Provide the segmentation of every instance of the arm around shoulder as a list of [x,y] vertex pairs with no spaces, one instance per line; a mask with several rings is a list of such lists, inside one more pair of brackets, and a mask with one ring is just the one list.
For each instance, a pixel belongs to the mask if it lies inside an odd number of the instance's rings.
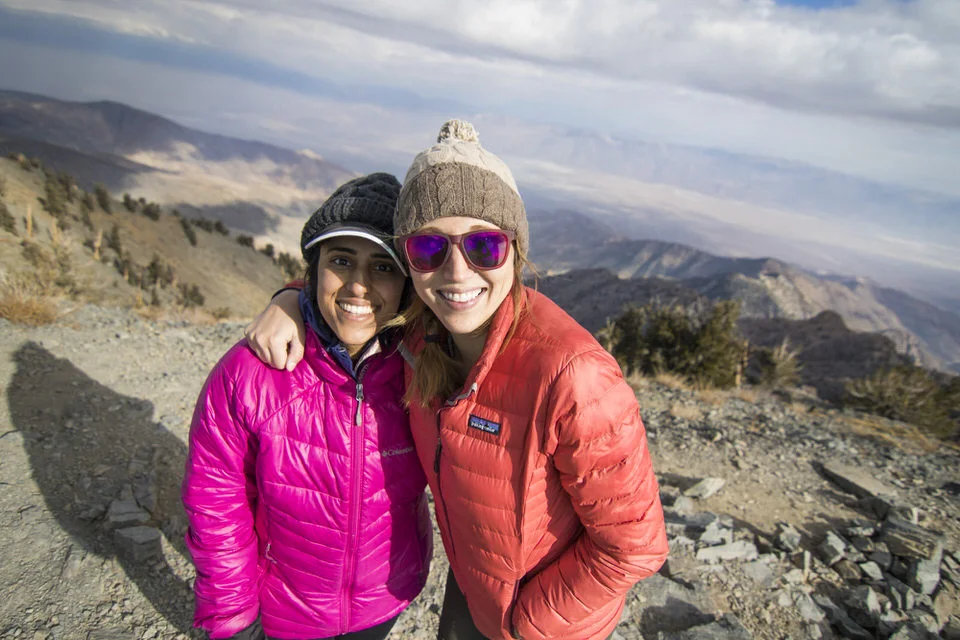
[[597,348],[575,357],[558,376],[551,390],[547,446],[564,487],[585,530],[574,545],[522,587],[512,618],[517,632],[524,640],[549,637],[584,619],[597,610],[621,599],[636,582],[657,572],[667,557],[667,538],[658,487],[636,398],[612,356]]

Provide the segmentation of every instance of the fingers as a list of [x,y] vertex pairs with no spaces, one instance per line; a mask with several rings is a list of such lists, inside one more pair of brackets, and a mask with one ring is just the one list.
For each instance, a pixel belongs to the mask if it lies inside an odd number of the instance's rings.
[[302,359],[304,354],[304,350],[303,341],[294,340],[289,345],[289,350],[286,354],[286,363],[285,367],[287,371],[292,371]]
[[294,291],[286,291],[277,295],[271,303],[245,328],[245,336],[250,347],[256,356],[266,364],[274,368],[292,371],[302,358],[305,339],[305,330],[297,302],[299,294]]

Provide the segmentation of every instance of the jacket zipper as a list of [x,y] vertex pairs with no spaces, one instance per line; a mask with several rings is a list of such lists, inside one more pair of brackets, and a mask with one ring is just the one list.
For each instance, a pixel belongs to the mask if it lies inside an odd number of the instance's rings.
[[455,545],[451,530],[449,513],[447,508],[447,504],[442,495],[440,470],[441,466],[442,443],[441,432],[441,412],[455,406],[462,400],[471,396],[478,388],[477,384],[473,383],[467,391],[457,396],[446,401],[446,406],[439,408],[436,413],[437,443],[435,451],[434,470],[436,475],[437,495],[433,497],[442,505],[443,512],[447,527],[447,531],[451,532],[450,539],[450,546],[451,556],[456,557]]
[[360,503],[361,497],[360,484],[363,447],[364,443],[362,424],[362,408],[364,398],[362,376],[367,367],[363,364],[358,372],[356,386],[356,397],[357,404],[351,438],[351,469],[350,478],[351,482],[350,513],[348,532],[346,543],[346,551],[344,571],[344,585],[341,602],[341,626],[340,635],[348,633],[350,618],[350,606],[355,579],[356,559],[360,512]]

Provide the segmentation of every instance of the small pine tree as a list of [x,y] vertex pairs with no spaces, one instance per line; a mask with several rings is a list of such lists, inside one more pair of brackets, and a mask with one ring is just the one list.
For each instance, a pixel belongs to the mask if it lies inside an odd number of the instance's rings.
[[104,212],[109,214],[112,213],[111,208],[110,195],[108,190],[103,184],[97,183],[94,187],[94,191],[96,199],[100,207]]
[[44,183],[45,196],[43,200],[44,209],[57,219],[61,218],[66,215],[66,197],[61,182],[55,177],[48,174]]
[[237,243],[244,247],[254,248],[254,238],[251,236],[242,234],[237,236]]
[[124,193],[122,199],[123,206],[130,212],[132,213],[136,212],[137,208],[137,202],[131,197],[129,193]]
[[189,221],[185,218],[179,217],[180,223],[186,237],[191,246],[197,246],[197,235]]
[[263,247],[260,252],[272,260],[275,260],[275,248],[273,244],[269,243]]
[[302,277],[304,273],[305,267],[304,263],[298,258],[287,252],[280,252],[277,259],[277,263],[280,267],[285,277],[290,280]]
[[178,301],[180,305],[186,308],[190,308],[203,306],[205,302],[205,298],[200,291],[198,286],[182,283],[178,287],[179,293],[179,297]]
[[696,312],[677,306],[663,306],[655,302],[641,307],[629,307],[597,336],[609,349],[628,375],[637,372],[650,375],[666,372],[678,374],[697,384],[722,388],[728,388],[737,385],[746,345],[736,332],[736,321],[739,316],[739,303],[724,300],[703,311]]
[[76,179],[71,175],[65,172],[58,173],[57,179],[60,184],[66,199],[67,203],[73,203],[78,189]]
[[229,235],[229,230],[221,220],[217,220],[214,224],[214,230],[222,235],[227,236]]
[[123,254],[119,229],[118,225],[114,224],[107,238],[107,247],[113,250],[119,255]]
[[161,210],[160,205],[156,203],[151,202],[144,205],[142,209],[143,214],[149,218],[154,221],[159,220],[161,214]]
[[4,202],[0,201],[0,228],[15,236],[18,236],[15,219],[8,209]]

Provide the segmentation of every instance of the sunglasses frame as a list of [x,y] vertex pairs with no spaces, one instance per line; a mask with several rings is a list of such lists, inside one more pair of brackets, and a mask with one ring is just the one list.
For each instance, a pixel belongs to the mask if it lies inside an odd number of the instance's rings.
[[[462,239],[478,233],[497,233],[507,238],[509,246],[515,239],[517,235],[513,231],[501,229],[477,229],[461,234],[448,234],[437,231],[427,232],[417,232],[400,237],[405,259],[410,269],[419,273],[431,273],[437,271],[449,260],[453,245],[458,248],[466,263],[473,269],[480,271],[491,271],[502,267],[506,264],[509,254],[509,247],[502,262],[495,266],[489,267],[483,267],[475,264],[467,254],[462,245]],[[407,246],[408,241],[418,236],[439,236],[448,240],[442,261],[436,268],[424,270],[416,268],[411,260]]]

